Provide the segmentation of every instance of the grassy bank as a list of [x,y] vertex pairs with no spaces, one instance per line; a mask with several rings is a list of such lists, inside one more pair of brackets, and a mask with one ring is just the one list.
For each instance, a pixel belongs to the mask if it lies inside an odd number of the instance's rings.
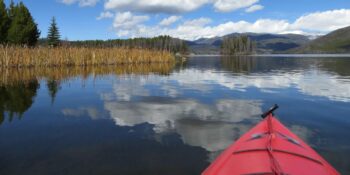
[[174,62],[174,55],[166,51],[161,51],[141,49],[115,48],[94,48],[72,47],[59,47],[55,48],[41,47],[32,48],[0,46],[0,67],[49,67],[72,66],[81,66],[104,65],[136,64],[155,63],[165,63]]

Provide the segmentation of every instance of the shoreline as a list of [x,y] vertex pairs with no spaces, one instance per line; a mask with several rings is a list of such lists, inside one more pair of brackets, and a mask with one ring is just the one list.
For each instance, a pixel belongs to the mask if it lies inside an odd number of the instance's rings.
[[30,48],[26,47],[10,46],[8,47],[0,46],[0,67],[6,68],[15,67],[56,67],[79,66],[87,66],[110,65],[138,64],[161,63],[170,63],[175,62],[175,55],[168,51],[136,48],[96,48],[74,47],[57,47],[53,48],[47,47],[38,47]]
[[345,58],[349,57],[350,59],[350,53],[348,54],[263,54],[245,55],[220,55],[216,54],[210,55],[206,54],[202,55],[188,55],[188,57],[313,57],[323,57],[321,58],[330,57],[335,57],[333,58],[340,57]]

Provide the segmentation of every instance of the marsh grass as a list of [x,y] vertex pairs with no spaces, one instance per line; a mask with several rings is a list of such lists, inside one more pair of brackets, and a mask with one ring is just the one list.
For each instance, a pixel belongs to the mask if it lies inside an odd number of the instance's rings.
[[162,63],[169,63],[175,61],[174,55],[167,51],[163,51],[140,49],[118,48],[94,48],[72,47],[59,47],[55,48],[43,47],[37,47],[33,48],[14,46],[0,46],[0,67],[50,67],[73,66],[85,66],[108,65],[137,64]]

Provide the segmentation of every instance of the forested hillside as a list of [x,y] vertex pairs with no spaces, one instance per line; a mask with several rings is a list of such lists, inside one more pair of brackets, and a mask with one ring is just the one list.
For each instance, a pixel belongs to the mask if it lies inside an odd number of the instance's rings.
[[326,35],[316,39],[312,41],[308,44],[302,47],[297,48],[290,51],[292,53],[350,53],[350,26],[332,32]]
[[220,54],[221,46],[223,42],[224,38],[234,38],[242,36],[246,36],[256,43],[255,52],[260,54],[267,53],[282,53],[294,48],[297,48],[306,44],[311,41],[308,37],[303,35],[289,34],[268,34],[246,33],[235,33],[221,37],[207,38],[200,39],[195,41],[189,41],[188,43],[190,51],[196,54]]

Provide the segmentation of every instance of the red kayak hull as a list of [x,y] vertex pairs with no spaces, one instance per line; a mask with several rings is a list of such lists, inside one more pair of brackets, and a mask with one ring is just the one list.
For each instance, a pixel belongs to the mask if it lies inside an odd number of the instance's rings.
[[325,160],[315,151],[297,136],[290,131],[271,114],[270,115],[225,150],[201,175],[236,175],[277,174],[300,175],[336,175],[340,174]]

